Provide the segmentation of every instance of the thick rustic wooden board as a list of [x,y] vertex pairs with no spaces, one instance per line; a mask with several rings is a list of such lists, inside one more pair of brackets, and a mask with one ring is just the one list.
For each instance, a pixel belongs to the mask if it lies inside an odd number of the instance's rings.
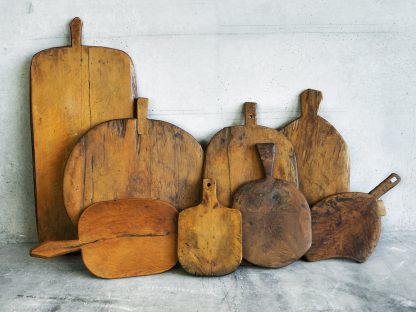
[[304,194],[310,205],[314,204],[327,196],[342,192],[349,192],[349,178],[350,174],[349,165],[349,158],[347,145],[344,140],[335,128],[328,122],[318,115],[319,106],[322,99],[322,93],[316,90],[308,89],[302,93],[300,97],[301,109],[301,117],[284,127],[283,132],[290,140],[296,152],[297,165],[299,182],[299,188]]
[[381,216],[385,215],[384,205],[377,199],[400,182],[400,177],[396,174],[392,174],[372,191],[368,194],[355,192],[347,193],[342,193],[327,197],[315,205],[311,208],[312,224],[312,235],[313,239],[312,246],[306,254],[306,259],[310,261],[315,261],[332,258],[346,258],[354,260],[358,262],[364,262],[372,253],[377,244],[381,230]]
[[83,210],[92,203],[109,200],[128,198],[152,198],[167,201],[180,210],[194,206],[200,202],[200,192],[202,181],[203,151],[199,143],[189,134],[183,130],[167,122],[147,119],[147,99],[139,98],[137,104],[138,119],[126,119],[114,120],[103,123],[91,129],[81,138],[72,151],[67,163],[64,176],[64,203],[69,216],[73,223],[77,224],[78,219]]
[[76,237],[76,229],[71,223],[65,211],[62,195],[62,182],[65,163],[70,152],[77,141],[89,128],[107,120],[121,118],[133,118],[133,102],[136,95],[134,68],[130,58],[124,51],[100,47],[81,46],[81,32],[82,22],[78,17],[71,22],[72,45],[68,47],[53,48],[39,52],[33,57],[31,65],[31,117],[33,141],[34,170],[38,237],[40,241],[51,240],[71,239]]
[[203,179],[203,199],[201,204],[195,207],[186,209],[179,214],[178,237],[178,254],[179,262],[186,271],[192,274],[206,276],[219,276],[231,273],[236,270],[242,260],[241,215],[240,211],[224,207],[218,202],[216,194],[216,181],[211,179]]
[[256,144],[263,164],[266,178],[250,182],[239,188],[235,194],[233,207],[241,211],[243,219],[243,258],[253,264],[266,267],[276,268],[285,266],[302,257],[309,248],[312,240],[310,209],[304,196],[293,183],[273,178],[275,159],[275,145],[271,143]]
[[96,276],[104,278],[116,278],[154,274],[169,270],[177,263],[177,210],[168,203],[159,200],[143,199],[126,199],[122,200],[96,203],[87,208],[80,218],[78,228],[79,240],[59,241],[47,241],[32,249],[30,255],[45,258],[49,258],[81,250],[83,262],[89,271]]
[[287,138],[276,130],[262,126],[257,125],[256,118],[256,103],[245,103],[244,107],[245,121],[245,125],[228,127],[223,129],[214,135],[207,148],[204,173],[204,177],[217,180],[217,194],[220,203],[228,207],[231,206],[234,192],[242,185],[247,182],[263,178],[263,169],[255,145],[257,143],[275,143],[279,151],[274,163],[273,177],[280,179],[289,181],[297,184],[297,178],[296,159],[293,146]]

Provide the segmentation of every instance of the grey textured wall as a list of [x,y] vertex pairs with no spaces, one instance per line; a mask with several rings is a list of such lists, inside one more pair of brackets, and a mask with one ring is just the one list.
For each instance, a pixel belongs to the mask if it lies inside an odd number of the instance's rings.
[[175,123],[205,142],[220,128],[240,122],[242,103],[247,100],[259,102],[259,123],[276,128],[298,115],[298,94],[305,88],[316,88],[325,92],[320,114],[337,127],[349,144],[351,159],[351,187],[353,191],[368,191],[394,170],[403,176],[402,185],[384,197],[388,212],[383,224],[384,233],[394,231],[413,231],[416,227],[416,210],[413,206],[413,193],[415,189],[416,147],[415,135],[416,63],[416,2],[408,0],[396,1],[308,1],[304,0],[284,1],[182,1],[119,1],[63,0],[23,1],[1,0],[0,97],[0,241],[31,241],[36,239],[31,154],[29,107],[29,66],[32,55],[43,49],[68,44],[68,24],[74,16],[82,17],[84,24],[84,44],[121,48],[130,54],[135,64],[140,95],[150,98],[150,116]]

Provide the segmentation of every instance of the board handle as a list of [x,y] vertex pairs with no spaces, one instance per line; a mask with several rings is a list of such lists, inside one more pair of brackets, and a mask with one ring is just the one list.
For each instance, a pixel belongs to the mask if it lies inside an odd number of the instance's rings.
[[82,22],[80,18],[79,17],[75,17],[70,24],[71,36],[71,46],[74,47],[80,47],[81,45],[82,24]]
[[272,177],[273,172],[274,168],[275,156],[276,151],[275,153],[276,148],[274,143],[257,143],[256,146],[261,159],[263,165],[266,178]]
[[248,126],[255,126],[257,125],[256,114],[256,103],[252,102],[248,102],[244,103],[244,109],[245,125]]
[[203,200],[203,203],[210,207],[215,208],[219,206],[219,203],[217,198],[216,181],[217,180],[206,178],[208,179],[203,179],[203,192],[202,196]]
[[317,90],[311,89],[307,89],[301,93],[300,99],[301,103],[301,114],[302,116],[306,116],[310,115],[317,116],[319,109],[320,103],[322,100],[322,92]]
[[80,250],[83,244],[78,240],[69,240],[67,241],[48,241],[44,242],[37,246],[31,249],[30,254],[32,257],[49,258],[54,257],[66,254]]
[[395,173],[393,173],[371,191],[368,193],[373,196],[377,199],[379,198],[386,193],[391,189],[397,185],[401,180],[400,176]]
[[146,98],[141,97],[136,100],[137,116],[137,133],[140,134],[146,134],[147,132],[147,128],[148,122],[147,118],[148,110],[148,99]]

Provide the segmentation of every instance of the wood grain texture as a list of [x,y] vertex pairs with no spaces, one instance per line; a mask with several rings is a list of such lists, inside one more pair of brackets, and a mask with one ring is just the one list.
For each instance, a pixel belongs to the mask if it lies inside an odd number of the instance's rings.
[[297,174],[295,153],[292,145],[286,137],[274,129],[269,128],[257,125],[256,120],[256,103],[245,103],[244,107],[245,121],[245,125],[228,127],[221,130],[212,138],[207,148],[204,175],[205,178],[215,179],[217,182],[217,189],[219,202],[227,207],[231,206],[234,192],[242,185],[247,182],[263,178],[263,170],[261,162],[258,157],[255,143],[275,143],[279,150],[279,153],[275,160],[274,166],[273,177],[292,182],[297,183]]
[[238,189],[234,197],[233,207],[241,211],[243,219],[243,257],[252,264],[274,268],[282,267],[291,263],[303,256],[310,246],[312,241],[310,209],[304,196],[293,183],[273,178],[272,174],[274,170],[275,146],[273,143],[256,144],[263,164],[266,178],[248,183]]
[[82,22],[78,17],[71,22],[72,45],[68,47],[53,48],[39,52],[33,57],[31,65],[31,116],[33,144],[34,170],[38,237],[40,241],[68,239],[76,237],[76,229],[71,223],[65,211],[62,195],[62,182],[65,163],[70,152],[77,141],[89,128],[107,120],[121,118],[133,118],[133,102],[136,95],[136,89],[133,64],[129,56],[122,51],[108,48],[83,46],[81,42],[81,32]]
[[189,208],[183,211],[179,214],[178,237],[178,254],[179,262],[186,271],[192,274],[206,276],[218,276],[228,274],[236,270],[242,260],[241,215],[240,211],[224,207],[219,204],[216,194],[216,184],[215,180],[209,179],[204,179],[203,184],[203,200],[201,204],[195,207]]
[[87,208],[80,218],[78,228],[79,240],[61,241],[47,241],[31,250],[31,255],[44,258],[54,257],[75,251],[81,250],[83,262],[91,273],[101,278],[116,278],[154,274],[169,270],[177,263],[177,210],[169,204],[163,201],[147,199],[125,199],[123,200],[111,201],[96,203]]
[[200,145],[192,136],[181,129],[167,122],[146,119],[147,111],[147,99],[140,98],[137,103],[137,114],[140,119],[126,119],[114,120],[103,123],[91,129],[81,138],[72,151],[67,163],[64,176],[64,200],[66,209],[71,220],[75,225],[83,210],[92,203],[109,200],[127,198],[153,198],[167,201],[180,210],[194,206],[200,202],[200,192],[202,180],[203,156],[203,151]]
[[392,174],[372,191],[368,194],[355,192],[337,194],[326,198],[315,205],[311,208],[312,224],[312,233],[313,241],[311,247],[305,256],[310,261],[315,261],[332,258],[346,258],[354,260],[358,262],[364,262],[372,253],[377,244],[380,235],[381,227],[381,216],[385,214],[384,205],[377,199],[390,189],[400,182],[400,177],[396,174]]
[[283,132],[290,140],[296,152],[297,165],[299,182],[299,188],[304,194],[310,205],[314,204],[327,196],[342,192],[349,192],[349,158],[347,145],[336,129],[328,122],[318,115],[319,106],[322,99],[322,92],[310,89],[303,92],[300,97],[301,109],[301,117],[283,128]]

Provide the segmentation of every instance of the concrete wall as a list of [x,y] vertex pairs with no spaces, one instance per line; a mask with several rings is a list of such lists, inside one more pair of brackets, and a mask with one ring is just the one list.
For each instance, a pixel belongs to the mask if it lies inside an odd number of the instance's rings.
[[242,102],[258,101],[259,123],[276,128],[298,115],[298,94],[307,87],[324,91],[321,115],[335,125],[349,144],[351,159],[351,190],[368,191],[394,170],[402,176],[402,184],[384,198],[389,213],[383,220],[383,231],[414,231],[416,224],[416,210],[413,206],[416,168],[415,114],[416,84],[416,2],[408,0],[396,1],[353,0],[349,1],[309,1],[303,0],[283,1],[187,1],[142,0],[117,1],[65,0],[19,1],[1,0],[0,81],[0,241],[30,241],[36,239],[29,116],[29,66],[32,55],[43,49],[68,44],[68,24],[74,16],[82,17],[84,24],[84,43],[122,49],[130,54],[135,64],[138,81],[139,94],[150,98],[150,117],[172,122],[190,132],[200,141],[207,142],[214,133],[223,127],[240,123]]

